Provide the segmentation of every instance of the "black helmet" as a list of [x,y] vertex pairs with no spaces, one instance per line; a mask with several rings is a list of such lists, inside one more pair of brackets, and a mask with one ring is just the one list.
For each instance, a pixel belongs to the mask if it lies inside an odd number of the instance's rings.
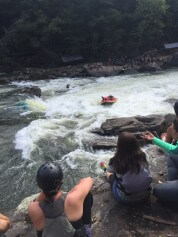
[[37,172],[36,180],[39,187],[44,191],[52,191],[56,189],[57,187],[60,188],[62,184],[63,174],[62,169],[59,164],[58,164],[55,162],[47,162],[40,166]]

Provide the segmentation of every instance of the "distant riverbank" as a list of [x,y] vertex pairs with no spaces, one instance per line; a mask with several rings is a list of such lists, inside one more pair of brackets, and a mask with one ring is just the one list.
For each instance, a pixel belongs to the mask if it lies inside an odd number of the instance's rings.
[[153,72],[167,69],[173,67],[178,67],[178,53],[171,53],[173,54],[159,55],[157,54],[153,55],[149,54],[147,55],[143,55],[133,59],[125,58],[110,60],[107,62],[101,63],[103,62],[90,63],[75,65],[71,65],[54,68],[25,68],[21,70],[8,73],[2,72],[0,74],[0,84],[7,84],[13,81],[25,81],[30,80],[30,81],[46,79],[54,79],[62,77],[78,78],[85,77],[99,77],[114,76],[126,74],[132,74],[148,72]]

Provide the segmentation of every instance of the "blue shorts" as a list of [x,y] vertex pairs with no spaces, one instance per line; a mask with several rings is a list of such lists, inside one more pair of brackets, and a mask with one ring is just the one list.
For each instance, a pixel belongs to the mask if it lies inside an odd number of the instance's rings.
[[118,201],[125,204],[132,204],[144,202],[148,200],[150,196],[150,193],[151,189],[147,190],[142,191],[144,192],[134,193],[126,194],[125,192],[118,188],[118,184],[116,179],[115,178],[114,174],[111,174],[108,181],[110,184],[111,188],[114,198]]
[[122,202],[122,199],[120,195],[119,195],[117,182],[114,176],[114,174],[111,174],[109,177],[108,183],[109,181],[111,188],[111,190],[115,199]]

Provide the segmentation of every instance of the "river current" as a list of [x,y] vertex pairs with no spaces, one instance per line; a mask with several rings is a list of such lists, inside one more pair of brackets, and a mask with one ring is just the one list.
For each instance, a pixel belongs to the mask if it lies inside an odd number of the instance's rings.
[[[91,140],[98,136],[90,131],[99,127],[107,118],[122,117],[126,117],[138,115],[160,114],[173,113],[173,109],[170,103],[165,102],[171,98],[178,99],[178,70],[172,70],[170,71],[153,74],[148,74],[126,75],[113,77],[89,78],[63,78],[48,80],[21,82],[15,82],[10,85],[0,86],[0,99],[1,118],[6,119],[7,111],[9,117],[13,120],[14,115],[17,119],[5,126],[1,125],[0,144],[1,151],[0,156],[0,205],[1,209],[15,208],[23,198],[39,191],[36,185],[35,176],[36,170],[43,162],[48,161],[57,160],[63,168],[65,176],[64,189],[68,190],[73,185],[82,177],[89,175],[96,176],[102,173],[99,167],[101,161],[107,161],[114,155],[112,150],[105,151],[103,150],[94,151],[89,145]],[[42,111],[35,110],[31,111],[24,111],[16,105],[21,95],[14,97],[13,92],[18,88],[31,85],[40,87],[42,91],[42,99],[34,98],[35,102],[42,104],[45,109]],[[113,95],[118,98],[118,101],[110,107],[100,106],[101,96]],[[70,88],[66,89],[66,84],[70,84]]]

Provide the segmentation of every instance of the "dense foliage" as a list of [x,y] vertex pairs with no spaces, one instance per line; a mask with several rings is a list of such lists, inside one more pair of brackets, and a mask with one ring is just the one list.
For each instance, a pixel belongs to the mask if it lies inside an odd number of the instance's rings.
[[161,47],[164,42],[173,42],[178,41],[178,0],[80,0],[0,0],[0,64],[14,64],[27,66],[52,65],[60,64],[60,58],[64,55],[82,55],[87,61],[106,60],[110,57],[119,57],[123,55],[127,55],[134,56],[151,49]]

